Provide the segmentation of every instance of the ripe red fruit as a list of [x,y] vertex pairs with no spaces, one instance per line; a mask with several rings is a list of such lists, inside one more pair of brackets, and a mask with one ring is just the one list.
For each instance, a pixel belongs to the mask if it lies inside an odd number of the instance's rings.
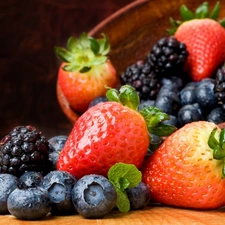
[[225,130],[220,131],[220,129],[213,123],[202,121],[190,123],[181,128],[168,137],[158,149],[148,158],[145,161],[142,168],[143,180],[147,185],[153,200],[160,203],[168,205],[186,208],[203,209],[215,209],[225,205],[225,196],[224,191],[225,187],[224,154],[225,150],[223,144],[225,140]]
[[76,39],[72,37],[68,39],[68,43],[67,44],[68,50],[64,48],[59,47],[55,47],[55,51],[57,56],[61,58],[63,62],[60,67],[58,73],[58,83],[65,97],[69,103],[72,108],[77,112],[82,113],[86,111],[91,101],[95,98],[100,96],[104,96],[107,90],[106,90],[105,86],[112,87],[112,88],[116,86],[117,82],[116,70],[107,56],[110,50],[110,45],[108,39],[104,34],[102,39],[96,39],[89,37],[84,33],[80,35],[80,39]]
[[199,81],[205,78],[211,77],[220,64],[225,61],[225,30],[217,21],[207,18],[202,19],[195,19],[182,23],[178,28],[175,34],[175,37],[186,45],[189,54],[187,60],[185,67],[186,70],[191,77],[193,81]]
[[138,113],[137,109],[139,101],[139,97],[132,87],[126,85],[121,87],[120,94],[117,90],[111,89],[107,92],[107,97],[115,100],[118,102],[106,102],[97,104],[89,109],[77,120],[59,157],[57,165],[58,169],[67,171],[74,175],[78,179],[83,176],[89,174],[97,174],[107,176],[108,169],[116,163],[121,162],[129,164],[134,164],[138,169],[141,166],[148,150],[149,144],[150,144],[149,131],[154,130],[164,136],[174,131],[173,127],[166,125],[162,125],[161,121],[168,118],[168,116],[152,106]]

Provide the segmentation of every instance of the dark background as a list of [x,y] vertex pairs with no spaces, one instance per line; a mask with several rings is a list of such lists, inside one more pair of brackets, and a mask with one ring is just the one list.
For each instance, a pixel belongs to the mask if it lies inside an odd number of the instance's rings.
[[60,62],[56,57],[53,51],[54,45],[65,46],[67,39],[71,36],[79,36],[82,31],[87,32],[104,19],[119,9],[134,1],[132,0],[6,0],[0,0],[0,28],[1,32],[0,39],[1,46],[0,55],[0,139],[16,126],[21,125],[33,125],[47,137],[64,134],[68,135],[72,127],[72,125],[62,112],[56,97],[56,84],[58,67]]

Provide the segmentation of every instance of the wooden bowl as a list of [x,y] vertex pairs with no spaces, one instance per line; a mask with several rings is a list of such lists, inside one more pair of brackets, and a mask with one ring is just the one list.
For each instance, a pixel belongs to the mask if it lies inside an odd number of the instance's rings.
[[[90,36],[99,37],[101,33],[105,33],[109,38],[111,45],[111,50],[109,56],[119,75],[124,71],[126,67],[145,57],[157,40],[167,35],[166,29],[170,27],[169,20],[170,16],[176,19],[181,19],[179,9],[182,4],[185,4],[189,9],[195,10],[199,5],[203,3],[203,0],[172,0],[168,1],[164,0],[141,0],[137,1],[134,1],[110,16],[95,27],[88,33]],[[64,113],[71,122],[73,123],[81,116],[71,108],[63,94],[58,84],[57,85],[57,95],[59,103]],[[209,3],[211,10],[217,2],[217,0],[210,0]],[[221,7],[220,15],[225,15],[225,7]]]

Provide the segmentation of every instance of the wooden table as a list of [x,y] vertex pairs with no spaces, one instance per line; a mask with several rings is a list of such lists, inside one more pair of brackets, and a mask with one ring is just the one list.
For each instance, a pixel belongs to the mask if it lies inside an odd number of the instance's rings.
[[174,208],[161,206],[155,206],[153,207],[147,207],[141,210],[135,211],[131,211],[127,213],[121,213],[117,211],[112,212],[103,219],[83,219],[80,215],[64,216],[54,216],[49,215],[42,220],[34,221],[27,221],[19,220],[12,216],[8,215],[0,216],[0,225],[8,225],[6,224],[14,225],[57,225],[74,225],[72,224],[102,225],[164,225],[221,225],[225,224],[225,207],[218,210],[206,211],[201,211],[181,209]]

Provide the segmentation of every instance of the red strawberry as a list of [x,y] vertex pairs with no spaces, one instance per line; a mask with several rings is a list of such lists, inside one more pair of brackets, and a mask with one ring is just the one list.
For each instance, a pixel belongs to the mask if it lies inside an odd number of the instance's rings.
[[[106,93],[108,98],[116,100],[118,102],[106,102],[97,104],[86,111],[76,122],[60,155],[57,165],[58,169],[67,171],[74,175],[78,179],[85,175],[93,173],[106,176],[110,167],[116,163],[121,162],[135,165],[138,169],[142,164],[148,149],[150,141],[148,132],[151,131],[163,135],[167,132],[166,135],[174,131],[174,128],[170,126],[161,124],[161,120],[168,119],[168,115],[153,107],[151,107],[144,109],[139,113],[137,109],[139,98],[137,94],[132,87],[126,85],[121,87],[120,94],[117,90],[111,89]],[[162,132],[157,130],[163,129]],[[145,120],[147,120],[147,126]]]
[[69,103],[72,108],[76,111],[82,113],[87,109],[89,104],[94,98],[105,95],[106,91],[105,86],[115,87],[117,83],[116,71],[110,60],[107,57],[108,52],[109,54],[110,46],[107,38],[104,34],[102,39],[96,39],[89,37],[84,33],[80,35],[80,39],[76,39],[72,37],[68,40],[67,44],[68,50],[60,47],[55,47],[55,51],[57,56],[64,60],[59,69],[58,76],[58,83],[65,97]]
[[224,62],[225,58],[225,29],[217,22],[211,19],[195,19],[183,23],[176,31],[175,36],[177,39],[185,44],[189,53],[186,65],[186,69],[188,73],[191,77],[193,81],[199,81],[205,78],[211,77],[219,65]]
[[215,209],[225,205],[225,196],[224,192],[225,188],[225,168],[224,164],[225,151],[224,147],[225,135],[225,130],[220,131],[220,129],[213,123],[202,121],[190,123],[181,128],[168,137],[163,143],[144,163],[142,168],[143,180],[149,188],[150,194],[155,201],[160,203],[179,207],[201,209]]
[[225,36],[224,21],[217,21],[219,13],[220,6],[218,1],[211,13],[209,11],[209,7],[207,2],[205,2],[198,7],[194,13],[188,9],[185,5],[182,5],[180,9],[181,15],[185,22],[171,20],[172,29],[170,30],[170,34],[174,34],[174,35],[178,40],[186,45],[188,52],[188,58],[185,67],[186,72],[189,74],[193,81],[199,81],[205,78],[211,77],[219,65],[224,62],[225,58]]

